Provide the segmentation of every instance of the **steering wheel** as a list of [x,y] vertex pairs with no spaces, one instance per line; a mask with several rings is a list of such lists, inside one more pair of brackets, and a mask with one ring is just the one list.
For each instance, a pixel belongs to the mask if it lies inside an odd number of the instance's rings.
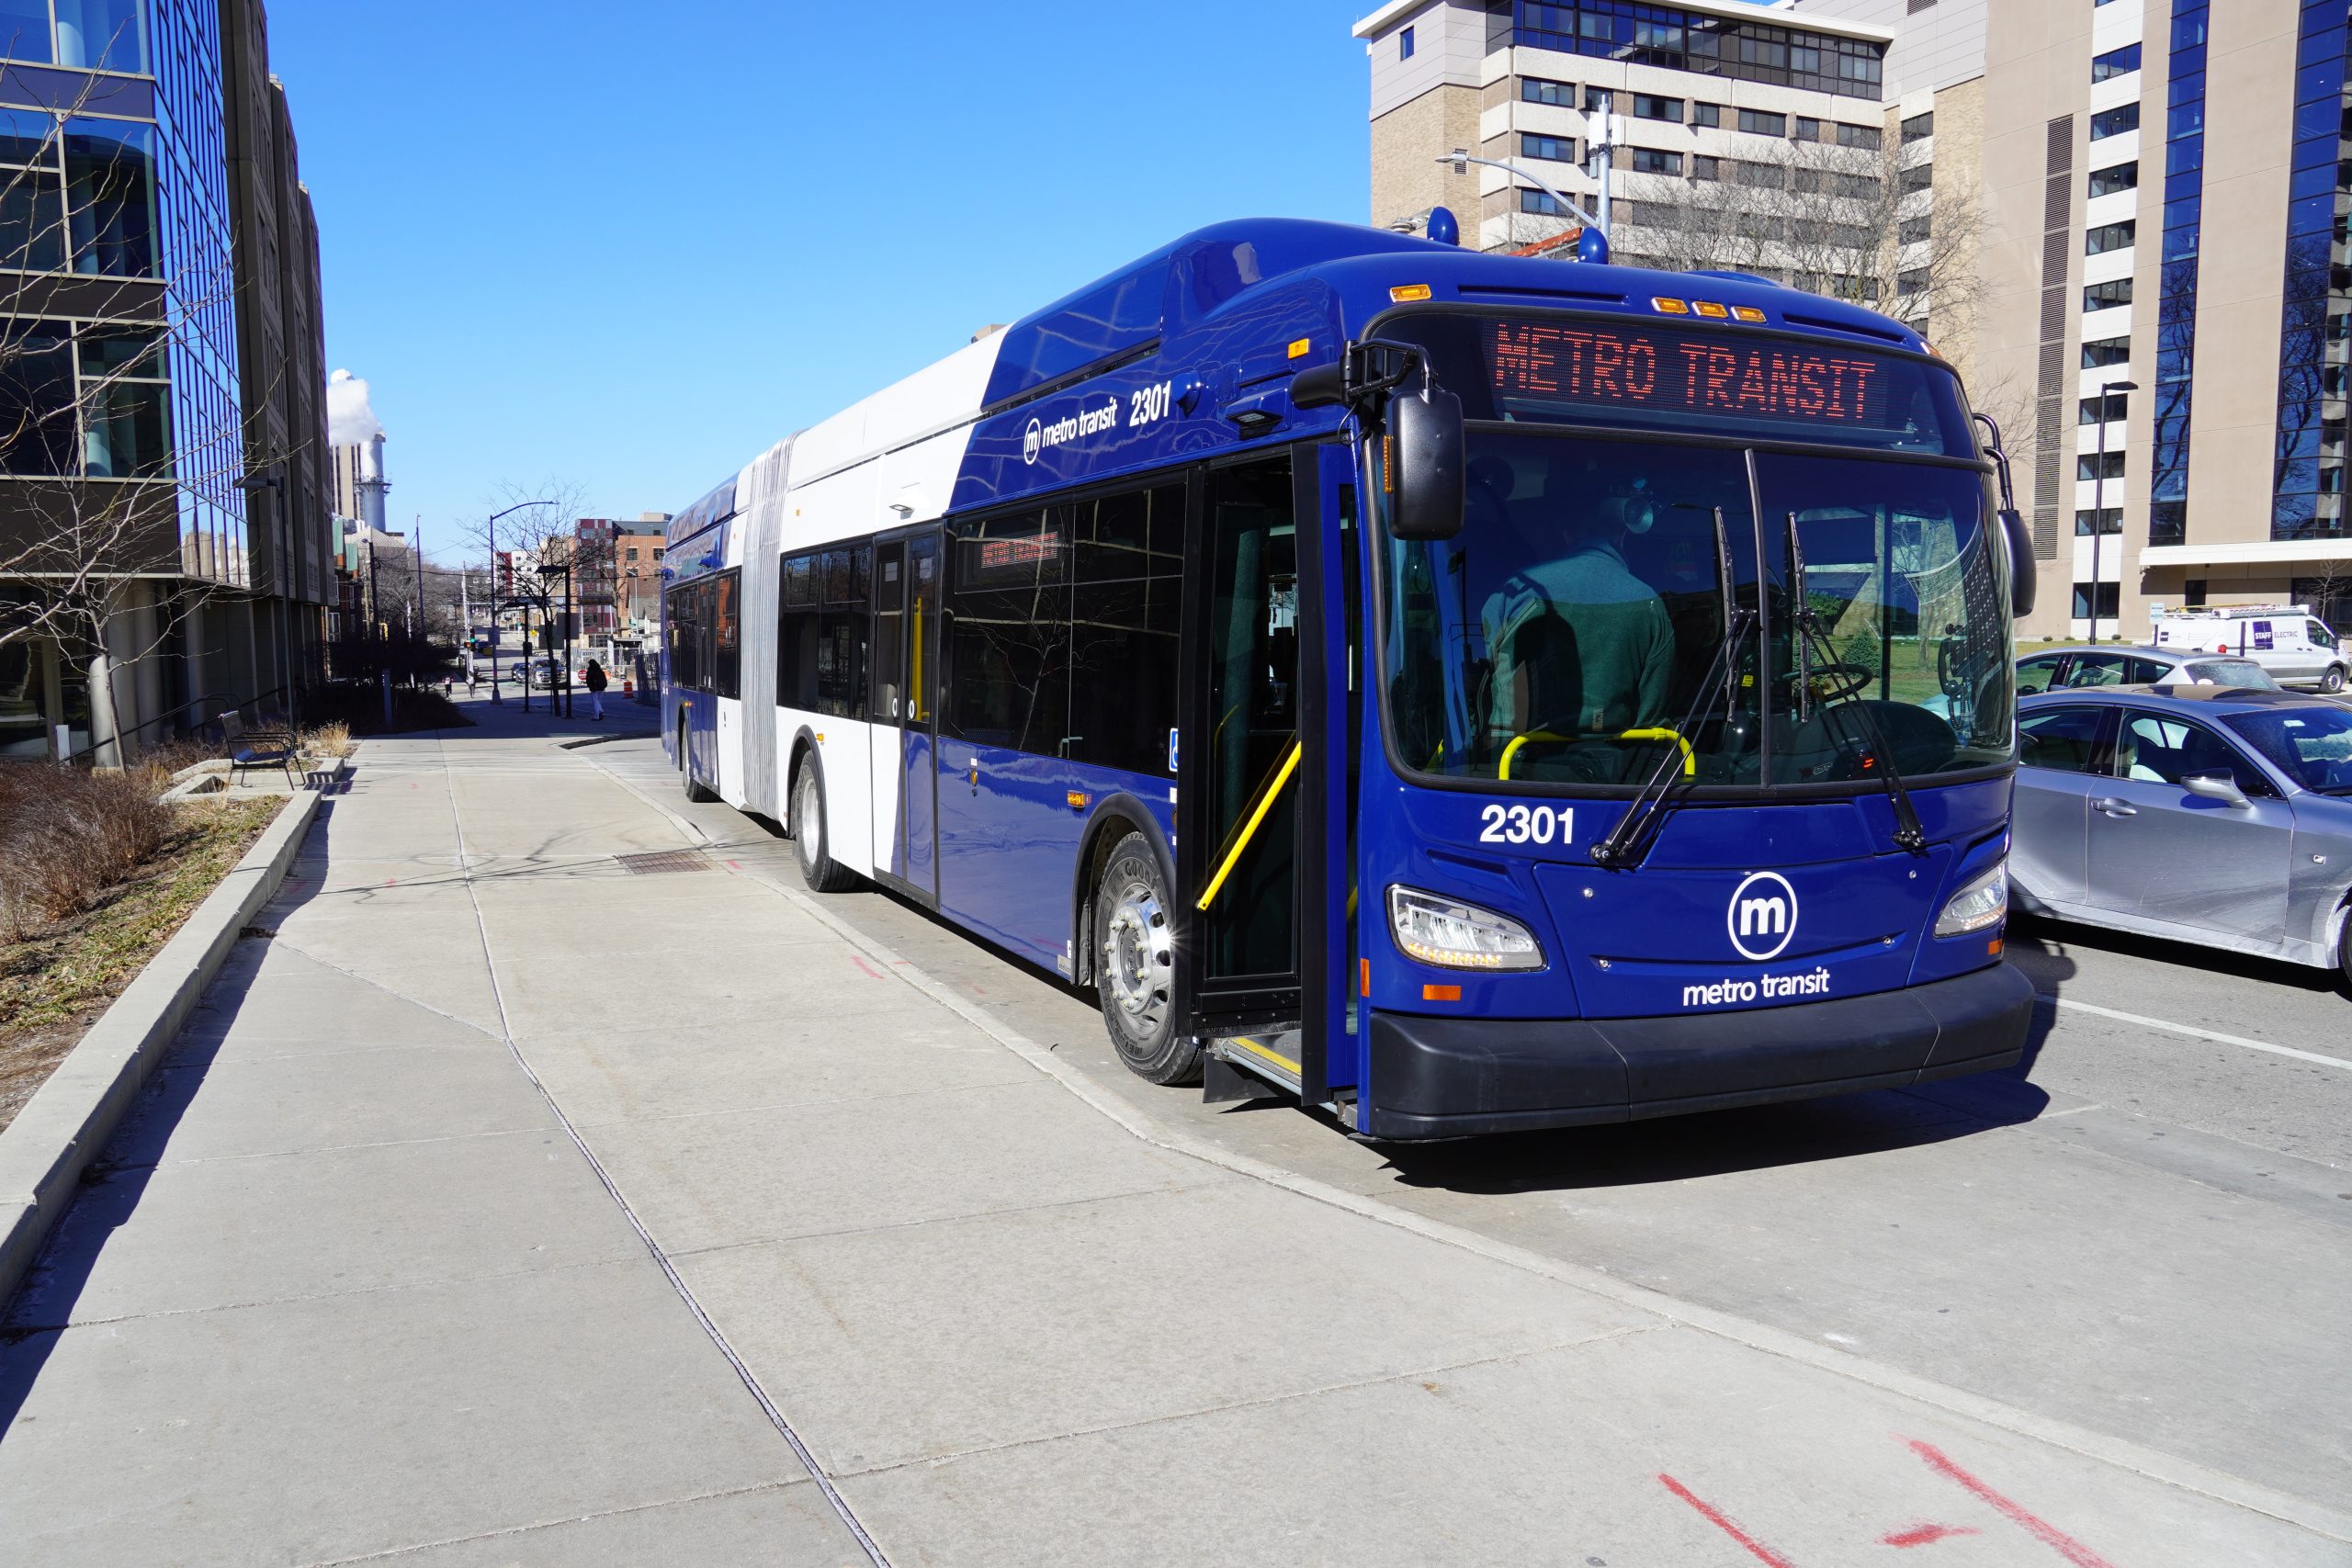
[[1841,702],[1868,690],[1877,678],[1877,672],[1869,667],[1843,661],[1813,666],[1802,674],[1793,670],[1781,672],[1776,679],[1792,686],[1802,678],[1809,678],[1810,694],[1814,701],[1826,703]]

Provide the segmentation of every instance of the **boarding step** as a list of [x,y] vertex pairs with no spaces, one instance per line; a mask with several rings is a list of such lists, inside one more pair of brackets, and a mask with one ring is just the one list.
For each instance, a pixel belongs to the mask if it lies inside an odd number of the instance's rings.
[[1214,1038],[1207,1041],[1208,1071],[1204,1078],[1204,1100],[1209,1103],[1265,1097],[1267,1084],[1295,1096],[1301,1092],[1300,1032],[1296,1028]]

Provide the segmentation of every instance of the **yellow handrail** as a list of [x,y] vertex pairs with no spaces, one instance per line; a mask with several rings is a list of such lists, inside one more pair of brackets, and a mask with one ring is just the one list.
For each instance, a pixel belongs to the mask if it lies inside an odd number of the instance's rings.
[[[1682,752],[1684,777],[1696,777],[1695,752],[1692,745],[1676,730],[1664,727],[1628,729],[1619,733],[1617,739],[1629,740],[1672,741]],[[1498,775],[1501,780],[1510,780],[1512,759],[1521,747],[1532,741],[1565,741],[1572,738],[1546,731],[1533,731],[1517,737],[1506,746],[1499,763]]]
[[1208,910],[1300,761],[1303,752],[1303,742],[1295,741],[1279,769],[1195,906],[1201,913]]

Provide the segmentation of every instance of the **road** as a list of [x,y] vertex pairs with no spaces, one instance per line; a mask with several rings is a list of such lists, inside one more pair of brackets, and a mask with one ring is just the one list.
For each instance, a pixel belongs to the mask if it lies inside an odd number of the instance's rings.
[[[871,889],[829,897],[827,908],[1056,1052],[1149,1116],[1289,1170],[2068,1423],[2143,1444],[2298,1496],[2342,1506],[2352,1490],[2352,1007],[2331,974],[2025,919],[2012,930],[2008,953],[2046,998],[2027,1065],[2016,1074],[1666,1121],[1419,1147],[1366,1145],[1290,1105],[1203,1106],[1196,1091],[1151,1087],[1116,1063],[1091,1000],[890,895]],[[749,865],[797,886],[788,841],[725,806],[685,807],[651,745],[598,749],[603,765],[626,769]],[[2199,1037],[2191,1029],[2329,1057],[2328,1065]]]

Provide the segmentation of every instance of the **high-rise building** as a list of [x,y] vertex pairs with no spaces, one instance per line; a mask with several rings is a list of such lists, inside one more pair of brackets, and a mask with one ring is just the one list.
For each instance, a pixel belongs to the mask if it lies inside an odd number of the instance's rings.
[[[1614,260],[1638,265],[1727,267],[1872,304],[1939,336],[1964,335],[1974,267],[1971,221],[1986,0],[1822,0],[1767,6],[1716,0],[1662,6],[1619,0],[1393,0],[1355,25],[1370,54],[1373,221],[1416,229],[1441,205],[1461,220],[1464,244],[1566,254],[1556,242],[1581,223],[1560,198],[1594,212],[1606,178]],[[1447,161],[1454,149],[1494,162]]]
[[2352,619],[2352,539],[2345,517],[2347,352],[2352,350],[2352,183],[2346,180],[2347,7],[2343,0],[1992,1],[1985,119],[1988,281],[1980,330],[1981,400],[2001,396],[2031,425],[2030,472],[2018,475],[2046,566],[2042,609],[2027,629],[2081,636],[2096,608],[2102,634],[2145,637],[2151,604],[2312,602],[2338,625]]
[[108,761],[226,705],[256,698],[281,711],[320,673],[337,546],[323,492],[318,238],[281,87],[268,73],[264,14],[255,0],[21,0],[1,7],[0,202],[0,757],[91,753]]

